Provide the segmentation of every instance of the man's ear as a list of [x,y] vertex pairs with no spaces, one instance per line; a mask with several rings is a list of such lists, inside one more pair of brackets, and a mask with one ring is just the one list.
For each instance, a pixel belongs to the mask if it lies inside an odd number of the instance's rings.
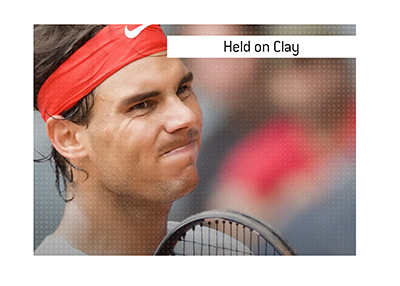
[[85,127],[76,124],[68,120],[66,120],[61,116],[53,116],[48,119],[47,124],[47,133],[50,140],[55,149],[64,157],[68,159],[81,159],[87,155],[84,144],[83,140],[81,140],[81,135],[80,133]]

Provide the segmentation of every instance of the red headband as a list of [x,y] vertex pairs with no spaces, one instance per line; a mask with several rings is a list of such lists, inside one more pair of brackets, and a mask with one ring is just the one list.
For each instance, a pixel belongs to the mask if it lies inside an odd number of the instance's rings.
[[60,113],[71,108],[80,100],[106,79],[123,67],[132,62],[158,52],[167,50],[167,40],[159,25],[109,25],[104,28],[88,41],[74,53],[52,73],[42,86],[38,95],[38,108],[45,123],[50,116],[62,114]]

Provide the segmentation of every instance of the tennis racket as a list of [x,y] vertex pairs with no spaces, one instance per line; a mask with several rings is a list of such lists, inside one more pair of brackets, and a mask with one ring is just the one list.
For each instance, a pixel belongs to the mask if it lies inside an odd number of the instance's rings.
[[281,235],[269,225],[250,216],[238,212],[228,211],[213,210],[204,212],[191,216],[183,221],[170,232],[162,241],[156,251],[155,255],[295,255],[296,253],[289,243],[283,239]]

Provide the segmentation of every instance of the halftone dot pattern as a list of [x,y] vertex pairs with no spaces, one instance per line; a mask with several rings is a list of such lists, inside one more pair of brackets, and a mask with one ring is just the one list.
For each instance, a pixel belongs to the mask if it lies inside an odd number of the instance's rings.
[[[187,59],[186,63],[195,73],[195,90],[203,107],[203,112],[213,120],[208,122],[205,115],[205,129],[210,129],[215,131],[203,138],[203,144],[198,163],[200,182],[196,190],[174,204],[170,217],[179,220],[191,214],[212,208],[233,208],[240,211],[251,213],[252,206],[244,199],[234,204],[236,194],[227,192],[217,204],[214,199],[223,164],[230,165],[231,169],[237,168],[236,179],[240,173],[254,173],[259,163],[249,155],[250,166],[238,158],[229,160],[230,150],[239,145],[258,128],[279,114],[287,117],[279,123],[280,128],[290,127],[293,133],[304,133],[304,124],[308,125],[307,132],[318,136],[307,135],[303,141],[298,135],[291,139],[296,142],[298,150],[289,152],[282,147],[273,149],[277,155],[286,152],[288,158],[293,157],[295,152],[307,152],[310,158],[320,158],[309,165],[297,167],[296,173],[281,174],[287,176],[278,183],[289,185],[296,193],[292,201],[270,202],[272,210],[280,215],[279,209],[289,213],[278,219],[272,220],[301,254],[355,254],[355,102],[356,82],[355,59]],[[270,34],[307,35],[355,35],[355,26],[303,26],[291,27],[283,25],[278,27],[265,27],[251,26],[241,27],[239,34],[265,34],[268,29]],[[282,173],[290,169],[291,164],[283,155],[280,164]],[[182,34],[201,34],[201,29],[191,30],[180,28]],[[222,30],[216,27],[206,28],[205,34],[217,34]],[[277,138],[275,143],[283,147],[289,139]],[[258,146],[249,144],[245,152],[251,153]],[[301,173],[310,175],[302,177],[302,184],[298,180]],[[253,213],[262,219],[262,213],[258,210]],[[224,30],[223,35],[235,32]],[[261,150],[256,157],[266,153]],[[269,146],[260,146],[267,151]],[[342,131],[335,134],[334,129]],[[322,176],[321,172],[329,175]]]
[[[231,208],[248,213],[253,211],[250,200],[243,199],[235,204],[233,196],[254,197],[256,201],[265,201],[263,214],[257,202],[254,206],[254,214],[278,227],[287,237],[299,252],[305,254],[355,254],[355,59],[265,59],[257,61],[256,67],[253,71],[256,75],[251,83],[241,81],[244,75],[219,81],[211,77],[204,82],[207,87],[219,85],[212,94],[216,106],[231,107],[233,124],[226,126],[224,122],[212,122],[221,125],[219,133],[204,143],[203,155],[199,159],[199,169],[201,181],[199,188],[194,192],[198,194],[191,206],[199,205],[206,197],[211,197],[211,203],[203,205],[204,209],[213,208]],[[214,62],[214,70],[220,70],[219,64],[224,65],[223,69],[231,71],[239,71],[251,61],[231,59],[226,61]],[[243,194],[218,189],[219,184],[234,184],[236,182],[250,185],[250,190],[243,189]],[[191,61],[193,69],[204,68],[204,74],[213,64],[211,58],[204,62],[196,59]],[[224,91],[229,90],[231,84],[239,88],[232,89],[240,92],[223,95]],[[219,195],[223,198],[217,202],[213,199]],[[212,161],[216,156],[220,156],[220,161]],[[217,149],[214,144],[227,147]],[[290,197],[279,200],[279,196]],[[295,163],[301,159],[305,162]],[[319,241],[317,237],[325,237]]]
[[[58,193],[55,187],[55,176],[49,162],[44,163],[34,163],[34,243],[34,248],[36,249],[46,236],[47,236],[55,231],[63,214],[64,206],[64,202]],[[50,141],[49,141],[46,133],[45,124],[37,111],[34,115],[35,128],[34,137],[34,150],[33,157],[36,159],[42,158],[40,154],[47,155],[50,151]]]
[[[278,228],[300,254],[355,254],[355,94],[356,90],[355,73],[356,59],[186,59],[185,63],[194,73],[194,89],[203,109],[204,123],[203,141],[198,161],[199,185],[192,193],[174,203],[170,216],[170,220],[181,220],[192,214],[217,206],[212,200],[217,192],[224,166],[230,171],[240,172],[262,168],[266,162],[254,162],[245,156],[258,148],[268,151],[269,138],[261,140],[265,145],[251,142],[245,149],[240,149],[247,138],[251,137],[268,123],[277,118],[283,118],[277,126],[282,130],[290,130],[294,137],[274,140],[276,154],[282,160],[273,170],[281,169],[282,180],[278,180],[279,189],[294,190],[296,194],[282,200],[272,200],[266,205],[282,216],[282,222],[275,218],[270,221],[267,213],[265,220]],[[54,186],[55,177],[49,164],[35,164],[34,200],[35,206],[34,210],[35,228],[34,233],[35,249],[44,238],[55,230],[62,216],[64,203]],[[225,31],[226,34],[314,35],[355,35],[355,25],[306,25],[292,26],[288,25],[268,26],[249,25]],[[50,145],[40,115],[35,114],[35,150],[48,155]],[[165,26],[166,31],[170,30],[172,34],[200,34],[200,30],[190,32],[187,26]],[[290,159],[305,152],[312,163],[305,163],[294,168]],[[229,193],[218,204],[218,208],[231,208],[230,201],[226,198],[237,196]],[[239,211],[248,212],[252,207],[249,201],[233,206]],[[266,185],[261,171],[251,184],[256,187]],[[260,190],[248,195],[260,201],[269,197]],[[240,150],[247,161],[235,161],[233,148]],[[220,28],[210,26],[206,34],[220,34]],[[125,240],[125,234],[117,231],[114,235],[117,240]],[[59,247],[69,249],[60,242]],[[258,152],[260,158],[266,153]],[[34,158],[41,157],[35,152]],[[143,233],[148,236],[153,234]]]
[[204,35],[356,35],[356,25],[162,25],[162,27],[168,35],[197,35],[195,34]]

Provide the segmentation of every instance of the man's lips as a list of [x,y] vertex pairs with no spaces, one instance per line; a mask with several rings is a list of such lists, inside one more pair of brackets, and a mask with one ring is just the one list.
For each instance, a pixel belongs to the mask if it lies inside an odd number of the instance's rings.
[[176,154],[183,152],[190,151],[194,149],[196,144],[196,139],[195,139],[180,143],[175,146],[162,154],[162,156],[166,156]]
[[200,142],[199,143],[200,137],[200,130],[196,128],[191,128],[184,136],[174,137],[174,140],[172,140],[162,146],[159,151],[160,156],[166,156],[183,152],[192,151],[198,151]]

